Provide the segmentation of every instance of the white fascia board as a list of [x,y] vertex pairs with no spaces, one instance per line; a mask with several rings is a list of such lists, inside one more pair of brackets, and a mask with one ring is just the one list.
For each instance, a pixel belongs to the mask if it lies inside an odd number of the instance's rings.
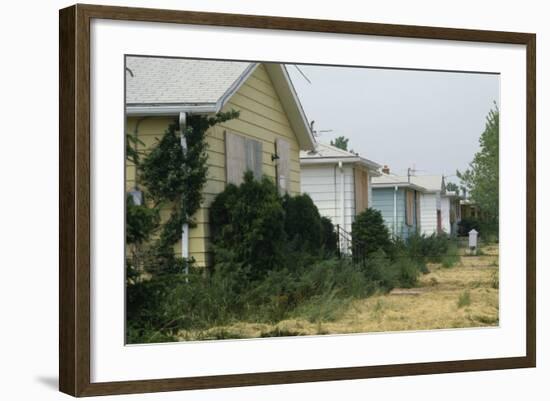
[[253,73],[257,67],[258,67],[259,63],[251,63],[239,77],[238,79],[234,81],[231,85],[217,102],[216,105],[216,112],[219,112],[225,105],[228,101],[241,87],[244,83]]
[[430,193],[425,188],[418,186],[414,184],[403,182],[398,182],[394,183],[372,183],[372,187],[373,189],[382,188],[388,188],[401,187],[413,189],[424,193]]

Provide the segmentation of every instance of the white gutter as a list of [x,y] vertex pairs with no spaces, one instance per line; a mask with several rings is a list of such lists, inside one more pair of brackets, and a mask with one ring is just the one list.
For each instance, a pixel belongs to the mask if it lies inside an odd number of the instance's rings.
[[160,104],[154,105],[126,105],[126,114],[129,116],[139,115],[137,116],[178,116],[181,112],[199,114],[206,114],[218,112],[216,103],[205,103],[201,104],[180,104],[164,105]]
[[368,168],[369,171],[375,173],[374,175],[378,176],[380,175],[377,170],[382,166],[367,159],[361,158],[363,157],[352,156],[334,157],[336,156],[318,157],[309,157],[300,157],[300,164],[308,165],[311,164],[329,164],[342,162],[345,163],[358,163]]
[[402,183],[372,183],[372,187],[375,189],[380,188],[386,188],[403,187],[416,190],[423,193],[430,193],[425,188],[418,186],[414,184]]
[[[182,227],[181,247],[182,257],[188,260],[189,256],[189,228],[186,222]],[[186,119],[187,115],[186,112],[180,112],[179,115],[180,140],[183,153],[185,154],[187,150],[187,145],[184,133],[186,129]],[[187,275],[188,271],[188,266],[186,263],[185,272]]]
[[394,189],[394,197],[393,201],[394,207],[393,214],[394,236],[397,236],[397,198],[398,186],[395,186]]

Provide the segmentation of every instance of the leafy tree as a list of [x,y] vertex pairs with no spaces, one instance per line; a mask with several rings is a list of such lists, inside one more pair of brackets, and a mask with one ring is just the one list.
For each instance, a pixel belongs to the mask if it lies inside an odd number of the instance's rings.
[[361,247],[365,247],[365,254],[370,255],[381,249],[388,254],[392,251],[392,244],[389,231],[384,222],[382,215],[380,211],[372,208],[368,208],[359,214],[352,225],[352,240],[354,244],[354,249]]
[[494,233],[498,232],[499,206],[499,110],[495,103],[495,108],[491,110],[486,118],[486,123],[485,128],[479,140],[480,146],[480,151],[475,154],[473,160],[470,164],[468,169],[462,172],[457,171],[457,175],[468,192],[471,199],[479,206],[483,220],[487,230]]
[[446,191],[451,192],[455,192],[458,194],[459,194],[460,190],[459,186],[455,183],[451,182],[448,182],[446,185]]
[[340,136],[330,141],[330,143],[331,145],[343,150],[347,151],[348,150],[348,146],[349,138],[347,138],[343,136]]

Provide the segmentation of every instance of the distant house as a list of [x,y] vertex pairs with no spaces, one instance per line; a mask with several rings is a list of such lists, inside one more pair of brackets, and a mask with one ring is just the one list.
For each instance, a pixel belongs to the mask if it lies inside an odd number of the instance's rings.
[[410,182],[425,189],[420,198],[420,213],[421,217],[420,222],[420,233],[428,235],[440,233],[444,231],[442,212],[442,197],[445,193],[445,181],[443,175],[420,175],[416,176],[410,176]]
[[[203,191],[203,203],[194,218],[198,225],[188,230],[184,227],[181,241],[176,246],[176,253],[185,257],[194,258],[198,265],[208,265],[210,228],[209,223],[209,206],[216,195],[224,190],[228,183],[241,184],[245,170],[251,170],[256,177],[267,176],[277,183],[282,193],[299,194],[301,189],[299,152],[315,149],[315,140],[284,65],[278,64],[126,56],[126,133],[136,136],[144,145],[139,145],[141,151],[149,149],[162,137],[169,124],[179,120],[180,131],[185,125],[186,117],[193,113],[208,114],[233,110],[240,111],[240,117],[211,128],[207,133],[208,176]],[[126,188],[130,191],[136,186],[136,168],[130,161],[126,164]]]
[[461,219],[461,215],[460,196],[456,192],[452,191],[446,191],[441,198],[441,209],[442,231],[448,234],[452,235],[456,235],[458,232],[458,224]]
[[369,207],[372,201],[371,179],[379,175],[380,165],[357,154],[343,150],[327,144],[318,143],[316,149],[308,152],[304,151],[300,152],[301,183],[301,192],[306,193],[310,196],[319,210],[321,215],[330,218],[333,223],[351,234],[351,227],[356,215]]
[[373,202],[372,207],[380,211],[389,230],[392,236],[404,239],[408,238],[410,235],[421,231],[423,218],[421,208],[422,198],[426,191],[424,188],[414,183],[406,176],[391,175],[386,165],[383,170],[383,174],[378,177],[373,178],[372,186],[373,190]]
[[464,199],[460,200],[460,206],[461,216],[462,218],[473,219],[478,219],[482,216],[481,215],[480,209],[478,205],[470,199]]

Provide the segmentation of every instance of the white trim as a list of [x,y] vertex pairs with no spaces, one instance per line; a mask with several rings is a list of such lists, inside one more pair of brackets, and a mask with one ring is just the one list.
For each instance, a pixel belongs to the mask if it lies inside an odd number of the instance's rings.
[[360,157],[348,156],[350,157],[345,156],[343,157],[314,157],[308,158],[306,157],[300,158],[300,164],[306,165],[317,164],[327,164],[350,163],[358,163],[368,168],[369,172],[378,173],[378,168],[382,166],[376,163],[366,159]]
[[374,184],[371,184],[373,189],[382,188],[391,188],[398,187],[409,188],[425,193],[430,193],[430,191],[427,191],[425,188],[417,186],[417,185],[409,183],[390,183],[378,184],[372,183]]
[[238,79],[234,81],[231,85],[216,103],[216,112],[218,112],[224,107],[227,102],[241,87],[248,78],[253,74],[259,63],[251,63],[239,77]]

